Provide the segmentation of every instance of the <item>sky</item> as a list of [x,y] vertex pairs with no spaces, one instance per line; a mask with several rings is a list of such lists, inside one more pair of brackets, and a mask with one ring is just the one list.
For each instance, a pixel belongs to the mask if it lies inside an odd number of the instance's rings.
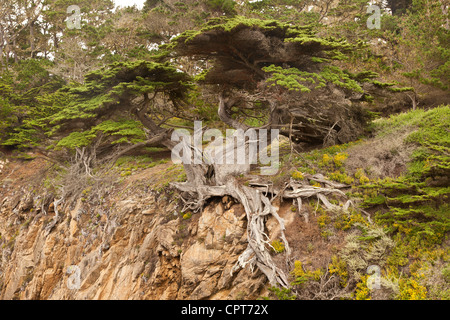
[[120,6],[124,7],[127,6],[131,6],[135,4],[136,4],[138,8],[142,9],[143,5],[145,1],[146,0],[113,0],[116,6]]

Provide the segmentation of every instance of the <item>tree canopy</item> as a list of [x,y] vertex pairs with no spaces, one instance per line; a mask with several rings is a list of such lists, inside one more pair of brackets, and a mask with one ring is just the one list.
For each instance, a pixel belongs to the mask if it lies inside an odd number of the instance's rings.
[[[234,96],[231,100],[225,102],[221,120],[234,127],[249,128],[244,122],[253,116],[265,119],[261,125],[280,128],[283,135],[288,136],[297,142],[323,143],[326,138],[328,143],[344,143],[356,138],[361,132],[366,118],[358,102],[371,100],[373,95],[382,88],[389,89],[394,85],[374,80],[378,75],[374,72],[364,71],[355,74],[341,68],[336,62],[347,59],[349,54],[363,47],[362,43],[352,44],[342,38],[320,37],[313,26],[297,26],[272,20],[249,19],[240,16],[230,19],[221,19],[211,20],[205,27],[198,31],[187,31],[172,40],[170,44],[163,46],[170,58],[187,57],[207,65],[198,67],[203,70],[194,76],[201,83],[220,86],[218,90],[223,97]],[[412,90],[407,88],[394,90]]]

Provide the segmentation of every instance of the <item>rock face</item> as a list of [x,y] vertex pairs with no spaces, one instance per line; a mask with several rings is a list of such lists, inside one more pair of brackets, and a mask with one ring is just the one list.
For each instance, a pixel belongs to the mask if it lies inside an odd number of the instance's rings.
[[223,299],[258,298],[267,286],[267,280],[261,272],[242,269],[231,275],[231,270],[240,254],[246,248],[246,224],[245,213],[240,205],[223,204],[220,199],[209,204],[203,212],[183,217],[176,209],[176,203],[167,196],[151,192],[136,192],[110,195],[103,205],[93,205],[81,199],[69,208],[58,208],[59,220],[52,226],[55,210],[52,204],[44,211],[42,198],[25,189],[19,192],[16,185],[13,189],[4,186],[0,191],[0,299]]

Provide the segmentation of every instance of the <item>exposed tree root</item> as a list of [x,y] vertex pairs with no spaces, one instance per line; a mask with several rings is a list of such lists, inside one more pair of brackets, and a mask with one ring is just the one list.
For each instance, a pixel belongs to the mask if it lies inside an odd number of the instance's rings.
[[196,187],[188,183],[178,183],[173,185],[178,189],[189,194],[196,192],[198,197],[196,201],[186,201],[187,207],[191,209],[198,210],[202,208],[206,199],[216,196],[230,196],[234,198],[242,204],[245,210],[248,223],[247,224],[248,247],[240,256],[237,263],[231,271],[233,273],[239,269],[248,266],[253,270],[256,265],[267,277],[272,285],[278,284],[284,287],[288,285],[287,277],[281,269],[276,266],[267,247],[270,247],[269,238],[265,231],[265,217],[272,214],[280,224],[282,236],[285,246],[287,252],[290,252],[288,243],[284,235],[284,223],[282,218],[278,216],[277,210],[271,203],[268,197],[262,194],[262,192],[254,188],[241,185],[234,177],[230,177],[225,185],[221,186],[205,186]]
[[[347,211],[352,202],[350,200],[342,207],[330,203],[327,198],[328,194],[336,193],[345,197],[344,193],[340,189],[348,186],[326,180],[321,174],[307,177],[326,184],[326,188],[310,186],[306,183],[299,183],[292,180],[281,190],[276,190],[270,185],[258,182],[253,182],[248,186],[242,185],[234,176],[229,176],[225,184],[220,186],[198,185],[191,183],[176,183],[172,185],[182,192],[189,199],[182,199],[185,203],[184,210],[200,211],[208,198],[216,197],[231,196],[244,206],[247,219],[247,232],[248,246],[240,256],[236,264],[231,270],[232,274],[239,269],[249,266],[253,272],[255,266],[266,275],[271,285],[277,285],[287,288],[289,284],[286,274],[274,262],[270,252],[271,244],[265,230],[266,217],[270,215],[276,219],[280,226],[280,237],[284,243],[287,260],[291,252],[289,245],[284,233],[285,228],[284,221],[278,214],[276,207],[271,204],[276,197],[296,200],[298,205],[299,213],[302,206],[302,199],[317,197],[328,210],[342,210]],[[307,214],[304,219],[308,222]],[[271,194],[273,199],[268,199]]]

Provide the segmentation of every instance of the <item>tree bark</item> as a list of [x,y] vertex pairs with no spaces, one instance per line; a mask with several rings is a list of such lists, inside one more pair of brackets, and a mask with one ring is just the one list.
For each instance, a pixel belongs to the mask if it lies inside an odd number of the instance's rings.
[[34,57],[35,47],[35,43],[34,26],[34,21],[31,21],[29,24],[29,32],[30,40],[29,38],[30,44],[30,58],[32,58]]

